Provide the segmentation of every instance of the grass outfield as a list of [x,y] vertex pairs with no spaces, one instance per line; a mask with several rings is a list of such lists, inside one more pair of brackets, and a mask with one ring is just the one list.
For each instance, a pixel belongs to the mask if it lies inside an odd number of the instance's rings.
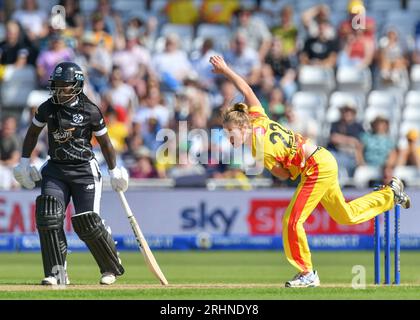
[[[156,258],[170,283],[169,287],[162,287],[148,270],[139,252],[121,253],[126,272],[115,285],[107,287],[98,285],[99,273],[93,258],[87,253],[71,253],[68,259],[68,271],[72,283],[63,290],[57,290],[38,285],[42,275],[41,254],[26,253],[0,254],[0,299],[420,299],[420,252],[401,252],[401,286],[372,286],[373,280],[373,253],[368,251],[346,252],[313,252],[314,263],[320,275],[322,288],[296,289],[283,288],[284,282],[293,276],[295,271],[288,263],[282,253],[269,251],[195,252],[181,252],[155,252]],[[355,265],[361,265],[366,267],[367,288],[362,290],[354,290],[351,285],[353,276],[351,268]]]

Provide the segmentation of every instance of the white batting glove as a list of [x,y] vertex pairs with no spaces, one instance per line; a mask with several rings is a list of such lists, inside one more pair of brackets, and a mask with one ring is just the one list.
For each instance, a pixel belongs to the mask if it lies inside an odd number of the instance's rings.
[[111,185],[114,191],[119,192],[121,191],[124,192],[128,189],[129,176],[127,170],[123,167],[119,168],[117,167],[111,170],[108,170],[110,177],[111,181]]
[[15,178],[19,183],[22,186],[27,189],[33,189],[35,186],[35,182],[39,181],[43,178],[41,174],[35,166],[30,165],[30,159],[28,158],[21,158],[21,160],[19,164],[13,169],[13,173]]

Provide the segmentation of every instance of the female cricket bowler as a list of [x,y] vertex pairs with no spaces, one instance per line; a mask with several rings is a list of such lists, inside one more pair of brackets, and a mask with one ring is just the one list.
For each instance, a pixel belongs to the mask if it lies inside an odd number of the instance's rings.
[[238,103],[226,110],[223,115],[224,130],[229,134],[231,144],[236,147],[246,144],[250,146],[254,157],[262,150],[264,165],[275,176],[283,180],[290,178],[294,181],[300,174],[301,180],[284,214],[282,232],[285,255],[290,263],[298,269],[299,273],[291,280],[286,282],[285,287],[312,287],[319,286],[320,282],[317,272],[313,269],[310,252],[303,224],[318,204],[319,201],[337,223],[349,225],[357,224],[367,221],[398,204],[405,208],[409,208],[410,200],[407,194],[403,191],[404,187],[402,182],[395,176],[390,183],[373,192],[347,203],[339,186],[337,162],[330,152],[322,147],[316,146],[308,140],[275,122],[270,120],[265,113],[260,102],[248,84],[226,64],[222,56],[214,56],[209,59],[214,73],[221,74],[231,81],[244,96],[246,103]]
[[[50,78],[51,97],[39,107],[25,136],[21,160],[18,166],[14,168],[14,177],[24,188],[31,189],[35,187],[35,182],[41,180],[41,195],[36,198],[36,223],[39,234],[45,278],[41,281],[43,285],[69,284],[66,269],[67,244],[63,226],[67,205],[72,197],[76,215],[71,218],[74,230],[86,244],[96,261],[102,274],[100,284],[113,284],[117,277],[125,273],[116,249],[114,240],[99,215],[99,210],[102,185],[101,173],[93,152],[91,142],[92,134],[96,137],[108,166],[112,186],[115,191],[126,191],[128,184],[128,175],[126,169],[116,167],[116,155],[108,135],[103,117],[98,107],[89,100],[83,92],[84,76],[80,66],[71,62],[62,62],[56,66]],[[30,165],[30,156],[37,142],[39,134],[46,125],[48,130],[48,149],[49,159],[39,172],[35,167]]]

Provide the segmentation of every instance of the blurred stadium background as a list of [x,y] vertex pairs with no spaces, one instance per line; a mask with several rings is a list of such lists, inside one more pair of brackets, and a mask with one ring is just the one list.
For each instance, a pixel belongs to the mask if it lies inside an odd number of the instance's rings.
[[[402,216],[402,248],[420,249],[420,216],[415,214],[420,197],[420,0],[343,0],[339,1],[291,0],[172,0],[121,0],[15,1],[1,0],[0,6],[0,110],[2,119],[0,138],[0,250],[39,250],[34,220],[34,199],[40,190],[22,191],[12,177],[12,169],[19,161],[22,139],[37,107],[48,97],[47,80],[55,64],[63,60],[71,60],[81,65],[87,76],[85,92],[101,109],[106,118],[110,136],[118,153],[118,162],[128,168],[132,181],[127,197],[153,249],[281,249],[281,218],[297,182],[279,182],[266,171],[258,176],[244,176],[242,169],[252,163],[249,150],[240,162],[225,164],[233,152],[221,131],[220,110],[242,98],[231,84],[212,74],[208,61],[211,55],[220,54],[252,85],[269,116],[333,151],[340,164],[340,181],[349,199],[361,195],[377,184],[387,182],[393,174],[405,181],[413,200],[412,214]],[[320,206],[306,223],[313,249],[367,249],[372,247],[373,222],[351,227],[337,225]],[[101,214],[112,228],[121,249],[136,250],[136,245],[117,198],[111,191],[105,174]],[[209,133],[211,144],[195,135],[185,143],[175,143],[179,161],[158,161],[156,151],[162,145],[155,138],[160,129],[168,128],[178,132],[179,121],[187,121],[189,130],[202,128]],[[40,167],[47,159],[45,134],[38,144],[32,160]],[[83,245],[72,235],[71,220],[67,220],[66,230],[73,250],[84,249]],[[192,161],[197,154],[208,154],[209,162],[203,164]],[[97,157],[105,173],[106,165],[96,144]],[[59,29],[62,13],[66,28]],[[209,151],[217,150],[219,158]],[[64,11],[54,5],[64,5]]]

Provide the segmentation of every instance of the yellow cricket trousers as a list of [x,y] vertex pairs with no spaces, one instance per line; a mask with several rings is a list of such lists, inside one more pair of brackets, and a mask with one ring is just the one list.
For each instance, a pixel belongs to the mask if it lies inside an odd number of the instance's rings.
[[339,185],[338,176],[338,168],[336,160],[330,152],[323,148],[319,148],[306,162],[306,166],[301,176],[301,180],[287,209],[283,218],[283,242],[285,254],[289,262],[301,272],[312,271],[312,266],[311,255],[303,225],[312,212],[320,202],[332,218],[339,224],[352,225],[361,223],[369,220],[381,213],[392,208],[394,204],[394,195],[392,189],[388,186],[381,190],[375,191],[347,203],[346,202]]

